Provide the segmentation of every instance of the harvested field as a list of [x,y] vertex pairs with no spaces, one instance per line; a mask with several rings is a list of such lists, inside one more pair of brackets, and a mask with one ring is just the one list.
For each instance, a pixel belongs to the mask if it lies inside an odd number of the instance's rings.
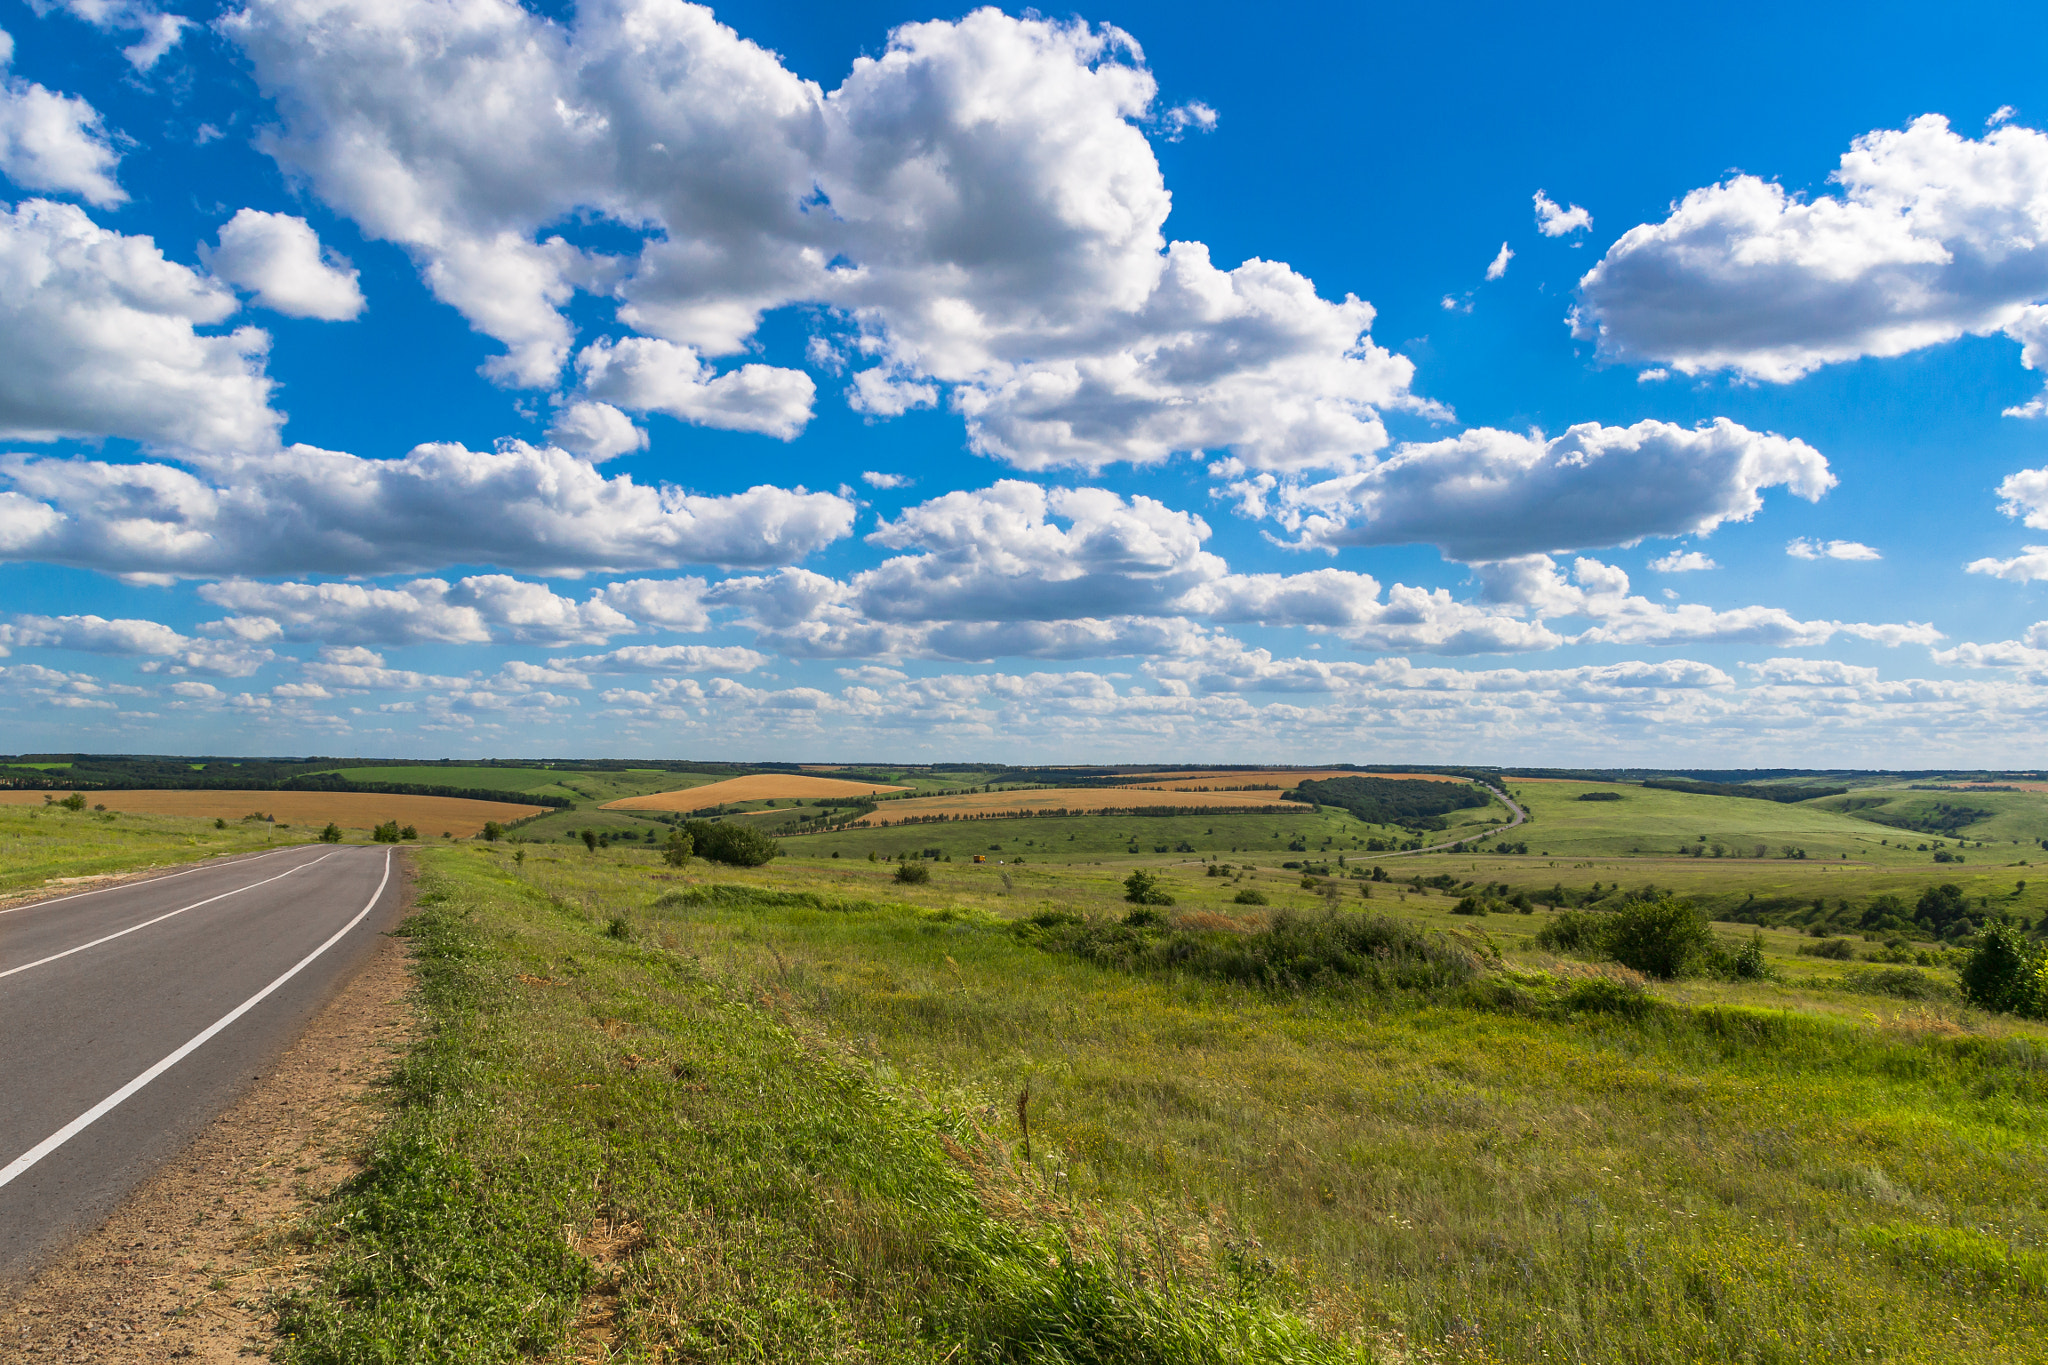
[[762,800],[803,799],[838,799],[855,800],[872,794],[909,790],[905,787],[856,782],[839,779],[785,774],[756,774],[685,789],[624,798],[604,803],[603,809],[628,810],[693,811],[723,804]]
[[1366,776],[1391,780],[1418,780],[1463,783],[1468,779],[1444,774],[1416,773],[1364,773],[1349,769],[1271,769],[1265,770],[1192,772],[1154,775],[1119,785],[1119,789],[1138,789],[1188,791],[1225,791],[1250,787],[1292,787],[1299,782],[1353,776]]
[[1117,788],[1048,788],[1007,790],[887,801],[853,825],[872,826],[935,818],[970,818],[1123,812],[1139,810],[1248,810],[1308,813],[1310,806],[1280,800],[1279,791],[1176,791],[1158,796],[1140,795],[1143,789]]
[[[390,819],[416,827],[423,839],[437,838],[443,831],[463,839],[479,833],[486,821],[505,823],[546,812],[548,808],[526,804],[456,798],[347,792],[224,790],[116,790],[83,793],[90,804],[104,804],[110,811],[236,821],[251,813],[261,813],[297,828],[318,828],[330,822],[349,829],[369,829]],[[46,793],[39,791],[0,790],[0,804],[41,807]]]

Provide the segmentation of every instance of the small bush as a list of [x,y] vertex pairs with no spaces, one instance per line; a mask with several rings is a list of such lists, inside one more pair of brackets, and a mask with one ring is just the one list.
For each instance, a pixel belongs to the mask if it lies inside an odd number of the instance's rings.
[[497,842],[504,837],[505,829],[501,823],[493,821],[488,821],[482,826],[481,837],[488,842]]
[[730,865],[751,867],[764,865],[782,852],[780,844],[752,826],[708,821],[688,821],[683,827],[692,839],[696,854],[709,860]]
[[1233,899],[1233,903],[1242,905],[1255,906],[1263,906],[1268,904],[1268,898],[1260,891],[1253,889],[1245,889],[1238,892]]
[[906,861],[898,864],[893,879],[898,883],[903,884],[920,885],[929,883],[931,879],[930,869],[921,861]]
[[1166,923],[1166,918],[1159,910],[1147,905],[1137,907],[1126,913],[1122,920],[1125,925],[1137,928],[1162,926]]
[[[1666,980],[1709,972],[1734,975],[1739,954],[1731,954],[1715,940],[1704,914],[1689,903],[1665,897],[1653,900],[1629,900],[1612,912],[1563,912],[1542,928],[1536,936],[1539,945],[1551,950],[1616,961],[1648,976]],[[1756,945],[1757,966],[1761,967],[1761,945]]]
[[1606,937],[1606,951],[1615,961],[1650,976],[1667,980],[1696,973],[1711,961],[1717,946],[1704,915],[1689,903],[1666,898],[1628,902],[1612,914]]
[[321,842],[328,843],[338,843],[342,838],[342,831],[337,824],[330,822],[323,829],[318,837]]
[[1980,932],[1958,975],[1963,998],[1980,1008],[2034,1018],[2048,1013],[2048,961],[2044,961],[2043,949],[2025,939],[2017,929],[2005,924],[1989,924]]
[[1131,872],[1124,882],[1126,901],[1140,905],[1172,906],[1175,899],[1163,889],[1155,875],[1142,869]]
[[1796,950],[1798,954],[1839,961],[1851,960],[1854,956],[1853,945],[1849,939],[1840,937],[1832,937],[1809,944],[1800,944]]
[[681,868],[687,866],[693,856],[694,842],[689,834],[678,828],[671,828],[663,847],[662,854],[664,862],[672,868]]
[[1543,948],[1556,952],[1591,955],[1602,951],[1602,916],[1585,911],[1566,911],[1557,915],[1538,931],[1535,941]]

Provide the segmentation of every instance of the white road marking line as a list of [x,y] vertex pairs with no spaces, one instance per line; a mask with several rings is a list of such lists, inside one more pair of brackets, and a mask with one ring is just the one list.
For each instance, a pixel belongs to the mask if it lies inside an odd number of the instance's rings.
[[205,862],[182,871],[146,880],[129,880],[83,892],[34,901],[0,910],[0,915],[41,908],[71,900],[173,879],[197,872],[230,867],[306,847],[311,845],[296,845],[251,856],[228,863]]
[[0,1187],[5,1187],[86,1128],[111,1111],[204,1044],[280,988],[335,945],[369,914],[385,890],[390,874],[391,852],[387,850],[382,878],[368,903],[346,924],[287,971],[163,1059],[0,1170]]
[[281,874],[199,901],[94,940],[17,967],[0,972],[0,979],[46,964],[105,943],[189,911],[284,878],[311,867],[335,854],[331,852]]

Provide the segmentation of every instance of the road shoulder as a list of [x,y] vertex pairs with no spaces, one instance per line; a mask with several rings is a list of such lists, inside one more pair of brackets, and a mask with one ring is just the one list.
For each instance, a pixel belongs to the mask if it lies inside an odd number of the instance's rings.
[[[386,935],[361,969],[340,988],[274,1066],[182,1152],[137,1188],[106,1222],[23,1286],[0,1288],[0,1358],[59,1361],[152,1362],[176,1359],[226,1363],[266,1355],[275,1342],[268,1298],[296,1273],[303,1255],[290,1233],[313,1204],[360,1170],[359,1159],[382,1105],[379,1086],[412,1031],[408,940]],[[412,899],[412,867],[403,861],[402,895],[408,909]]]

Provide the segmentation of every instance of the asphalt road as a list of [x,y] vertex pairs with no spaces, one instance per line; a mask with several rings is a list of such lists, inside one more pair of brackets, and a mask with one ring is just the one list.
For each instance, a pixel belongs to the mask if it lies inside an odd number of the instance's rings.
[[400,900],[396,860],[388,849],[310,845],[0,910],[0,1282],[26,1278],[75,1237],[95,1227],[130,1190],[176,1153],[260,1075],[344,981],[369,958],[379,933],[394,927]]

